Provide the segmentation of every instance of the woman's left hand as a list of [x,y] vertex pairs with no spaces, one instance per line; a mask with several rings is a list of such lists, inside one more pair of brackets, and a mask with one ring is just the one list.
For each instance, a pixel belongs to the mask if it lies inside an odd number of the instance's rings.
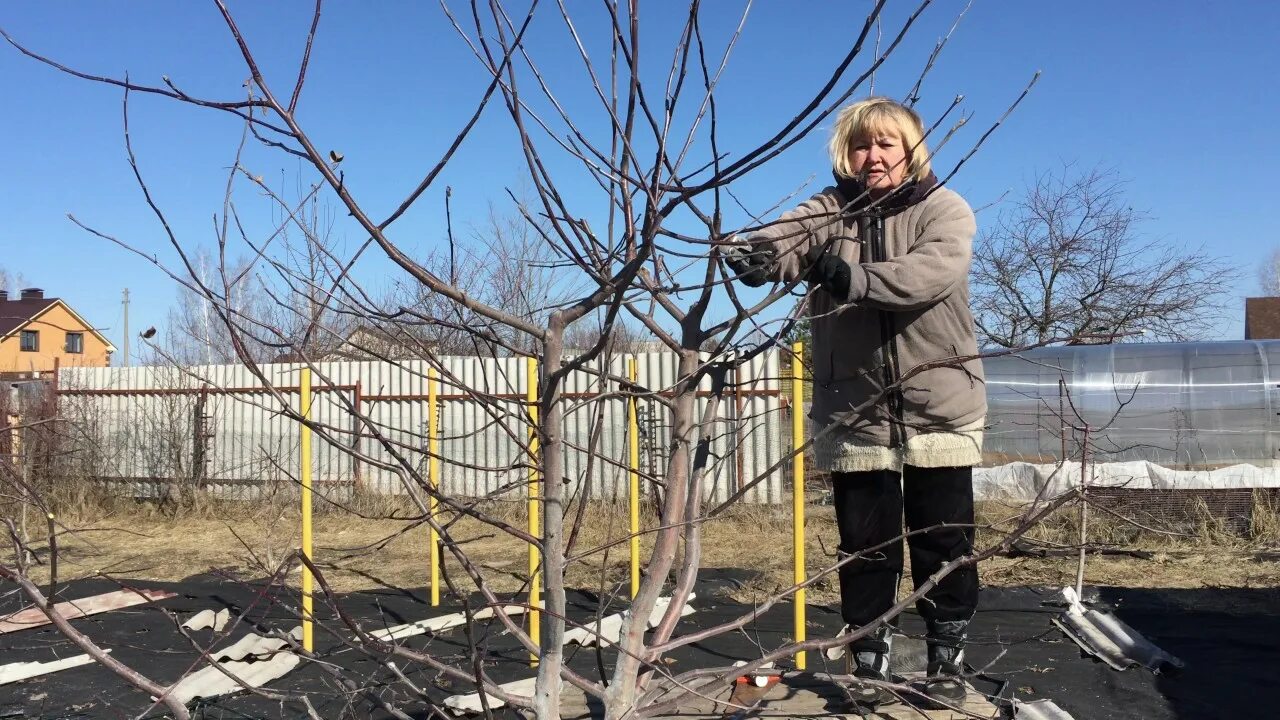
[[833,253],[827,252],[825,248],[820,246],[812,246],[806,254],[806,261],[810,267],[807,277],[809,281],[818,284],[830,294],[839,303],[848,303],[851,282],[852,270],[848,263]]

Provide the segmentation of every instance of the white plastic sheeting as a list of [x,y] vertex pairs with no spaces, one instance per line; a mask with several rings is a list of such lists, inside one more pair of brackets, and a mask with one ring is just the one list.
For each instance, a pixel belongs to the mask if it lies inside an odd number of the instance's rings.
[[[129,588],[52,604],[50,609],[55,614],[68,621],[175,597],[176,593],[164,590]],[[30,607],[0,617],[0,634],[21,631],[43,626],[53,622],[45,611],[37,607]]]
[[[476,693],[462,694],[447,697],[444,701],[444,705],[456,714],[478,714],[484,712],[484,708],[487,703],[490,710],[497,709],[505,706],[506,702],[485,692],[486,702],[480,700],[481,692]],[[499,689],[508,694],[515,697],[531,698],[536,689],[537,676],[498,685]]]
[[1164,651],[1113,614],[1083,605],[1073,587],[1063,588],[1063,594],[1068,606],[1067,610],[1053,619],[1054,624],[1083,649],[1101,660],[1114,669],[1122,671],[1130,667],[1142,666],[1158,674],[1177,674],[1185,664],[1178,658]]
[[[431,633],[438,632],[465,625],[467,621],[467,615],[462,612],[457,612],[373,631],[369,633],[374,638],[385,641],[400,639]],[[495,616],[496,608],[486,606],[472,613],[472,620],[488,619]],[[521,615],[527,610],[522,606],[508,605],[503,607],[502,611],[505,616]]]
[[[71,657],[43,662],[36,661],[11,663],[0,666],[0,685],[13,683],[47,674],[93,663],[94,659],[89,654],[80,654]],[[108,649],[103,651],[110,654],[111,650]]]
[[[290,488],[298,473],[299,426],[281,411],[298,408],[301,364],[260,365],[266,383],[243,366],[68,368],[59,372],[60,411],[79,431],[77,462],[84,462],[86,474],[113,480],[135,495],[158,495],[166,483],[203,477],[207,489],[223,496],[250,499],[271,483]],[[427,465],[427,362],[326,362],[313,364],[313,419],[327,429],[317,434],[313,472],[318,493],[336,493],[356,487],[380,494],[407,492],[405,467],[425,478]],[[441,483],[446,493],[473,497],[523,490],[528,419],[523,400],[528,382],[525,358],[442,357],[440,393]],[[779,376],[780,351],[770,351],[740,367],[712,422],[697,425],[711,437],[712,472],[705,485],[709,499],[724,499],[745,483],[764,474],[783,457],[788,416],[782,410],[783,383]],[[619,391],[619,383],[600,377],[602,369],[615,378],[626,376],[626,357],[615,357],[607,369],[599,365],[570,374],[565,383],[565,469],[576,491],[588,482],[592,497],[625,497],[627,482],[627,406],[621,397],[594,401],[589,396]],[[665,404],[649,399],[639,401],[642,470],[661,479],[670,449],[671,417]],[[669,392],[677,380],[677,357],[670,353],[635,354],[639,385],[655,392]],[[746,494],[747,502],[782,503],[785,464]],[[709,400],[710,380],[704,378],[697,403],[699,422]],[[589,477],[587,451],[598,414],[601,420]],[[352,409],[357,403],[374,427],[362,427]],[[346,449],[357,449],[374,462],[358,462]],[[479,401],[472,393],[488,395],[488,402]],[[200,452],[194,438],[205,438]]]
[[[1148,462],[1118,462],[1114,463],[1094,463],[1086,466],[1088,487],[1120,487],[1130,489],[1185,490],[1270,488],[1280,487],[1280,468],[1242,464],[1211,470],[1174,470]],[[974,469],[974,489],[976,499],[1026,501],[1051,498],[1081,485],[1081,464],[1075,461],[1062,465],[1016,462],[994,467]]]
[[[607,645],[615,645],[621,642],[623,625],[630,614],[630,609],[619,613],[611,614],[603,617],[597,622],[565,631],[564,645],[577,644],[584,646],[593,646],[603,640]],[[661,622],[666,613],[671,601],[671,597],[658,597],[646,623],[648,629],[656,628]],[[689,599],[681,609],[681,618],[696,613],[695,608],[689,603],[696,599],[696,593],[690,593]]]
[[1062,709],[1051,699],[1042,699],[1030,702],[1015,701],[1015,720],[1075,720],[1072,716]]
[[210,629],[214,632],[221,632],[230,619],[230,609],[224,608],[217,611],[210,609],[201,610],[182,624],[183,628],[194,631]]
[[[185,676],[170,688],[168,696],[186,704],[197,698],[211,698],[261,686],[288,673],[301,662],[301,658],[287,650],[289,643],[280,638],[249,634],[230,646],[210,653],[211,664]],[[302,639],[301,627],[295,627],[290,634],[296,642]]]

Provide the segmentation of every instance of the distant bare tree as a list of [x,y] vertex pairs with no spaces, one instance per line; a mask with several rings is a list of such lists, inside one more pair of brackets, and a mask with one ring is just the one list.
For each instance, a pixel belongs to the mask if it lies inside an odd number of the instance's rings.
[[1043,342],[1049,338],[1091,336],[1184,340],[1201,336],[1211,330],[1221,318],[1223,296],[1233,278],[1229,266],[1199,249],[1184,251],[1170,243],[1143,239],[1136,228],[1145,216],[1128,205],[1123,194],[1123,182],[1110,172],[1095,170],[1077,173],[1065,166],[1062,171],[1041,174],[976,242],[973,278],[975,321],[987,344],[1008,348]]
[[271,311],[264,318],[276,337],[273,347],[289,349],[297,356],[321,354],[336,346],[352,327],[352,321],[337,312],[341,299],[335,296],[335,284],[343,274],[343,263],[337,259],[346,254],[333,234],[335,214],[329,203],[322,203],[300,183],[296,190],[295,208],[280,202],[273,208],[282,251],[273,263],[275,282],[260,282],[273,298]]
[[[254,252],[227,263],[224,238],[217,248],[199,247],[192,254],[194,283],[178,285],[176,304],[169,310],[160,361],[173,361],[184,365],[235,363],[239,357],[231,336],[235,335],[255,362],[270,362],[286,357],[320,356],[339,346],[354,326],[352,318],[339,312],[341,299],[334,294],[334,283],[343,276],[332,234],[332,212],[315,200],[314,193],[299,189],[301,200],[288,204],[276,197],[272,229],[264,238],[242,238]],[[220,306],[230,310],[226,317],[217,311]],[[279,251],[266,255],[267,247],[277,247]]]
[[[524,202],[520,202],[517,214],[503,214],[491,202],[486,220],[471,231],[472,243],[480,263],[469,271],[479,271],[483,279],[482,299],[488,304],[535,325],[543,325],[556,306],[565,302],[570,295],[566,286],[565,273],[556,271],[557,267],[575,267],[572,263],[558,264],[556,254],[548,243],[545,223],[535,223]],[[499,332],[513,349],[533,351],[534,344],[527,334],[514,330],[503,324],[486,320],[495,332]]]
[[[451,226],[447,231],[450,248],[435,250],[421,261],[421,265],[478,301],[535,324],[544,324],[552,308],[568,296],[563,272],[558,271],[555,255],[544,238],[545,229],[528,220],[522,212],[505,212],[491,202],[485,220],[469,228],[462,238],[455,238]],[[402,345],[441,354],[500,356],[533,351],[526,333],[519,332],[425,286],[416,284],[398,284],[382,302],[385,318],[375,322],[380,331]]]
[[12,294],[18,291],[23,287],[27,285],[27,281],[21,272],[13,272],[4,267],[0,267],[0,290],[5,290]]
[[585,318],[574,325],[566,332],[565,344],[567,348],[574,349],[590,348],[600,342],[604,333],[609,332],[608,338],[602,343],[603,352],[607,354],[615,354],[644,352],[648,349],[663,349],[662,347],[652,345],[650,333],[632,324],[621,322],[616,323],[610,328],[606,328],[603,316]]
[[[169,309],[158,355],[150,360],[150,364],[164,364],[171,361],[183,365],[232,363],[237,359],[236,351],[230,339],[230,331],[217,312],[215,303],[228,305],[236,312],[251,316],[266,310],[269,303],[257,277],[247,273],[240,281],[231,285],[225,298],[210,300],[188,287],[178,286],[175,303]],[[217,260],[207,247],[195,250],[193,265],[202,285],[214,286],[219,275]],[[274,353],[262,343],[248,342],[245,349],[260,362],[268,362]],[[242,260],[230,269],[236,276],[247,267],[248,261]]]
[[1280,296],[1280,248],[1276,248],[1269,253],[1260,266],[1258,276],[1262,294],[1268,296]]

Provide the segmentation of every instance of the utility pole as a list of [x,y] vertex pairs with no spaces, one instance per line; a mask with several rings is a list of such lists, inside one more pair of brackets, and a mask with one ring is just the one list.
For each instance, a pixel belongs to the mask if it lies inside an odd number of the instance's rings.
[[129,312],[129,291],[126,287],[123,291],[122,305],[123,307],[123,367],[130,367],[130,351]]

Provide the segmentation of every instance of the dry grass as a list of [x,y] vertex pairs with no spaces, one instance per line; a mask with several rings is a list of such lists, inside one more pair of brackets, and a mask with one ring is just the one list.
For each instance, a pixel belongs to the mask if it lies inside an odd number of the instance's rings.
[[[1141,526],[1128,518],[1093,509],[1089,515],[1087,539],[1091,545],[1149,552],[1151,559],[1116,556],[1089,556],[1086,563],[1086,583],[1130,587],[1247,587],[1280,586],[1280,563],[1265,558],[1280,542],[1280,507],[1264,493],[1255,493],[1250,531],[1243,535],[1232,530],[1226,520],[1209,512],[1203,501],[1195,505],[1185,521],[1163,527]],[[1077,565],[1076,557],[1052,558],[992,558],[982,568],[983,581],[997,585],[1074,585]],[[1031,530],[1025,537],[1043,547],[1079,547],[1080,513],[1078,504],[1064,507]],[[991,528],[979,534],[983,540],[993,541],[998,532],[1011,530],[1016,510],[988,503],[979,509],[979,522]]]
[[[299,512],[287,492],[257,503],[197,501],[184,506],[80,494],[62,500],[57,519],[68,531],[60,537],[59,575],[64,579],[106,573],[121,577],[173,581],[212,569],[245,578],[262,577],[300,542]],[[1205,513],[1191,532],[1179,535],[1154,533],[1096,512],[1091,515],[1089,537],[1092,543],[1150,551],[1154,559],[1090,556],[1087,566],[1087,583],[1139,587],[1280,586],[1280,562],[1254,559],[1258,552],[1280,545],[1280,507],[1260,496],[1251,533],[1244,537],[1232,533]],[[350,591],[386,586],[413,587],[427,584],[429,562],[427,529],[406,519],[416,512],[403,498],[355,497],[347,506],[368,517],[330,508],[318,510],[315,520],[316,557],[337,591]],[[744,568],[758,573],[755,580],[735,594],[742,600],[755,600],[792,583],[790,508],[742,506],[703,525],[702,566],[709,568]],[[621,587],[628,579],[627,516],[623,505],[599,503],[590,506],[576,542],[568,580],[572,587]],[[485,571],[494,590],[521,590],[527,574],[527,547],[498,529],[464,516],[449,524],[450,535]],[[984,582],[991,585],[1063,585],[1075,582],[1074,558],[993,558],[979,568]],[[806,539],[810,573],[832,563],[837,535],[831,507],[810,507]],[[1078,508],[1066,507],[1027,535],[1044,546],[1076,544],[1078,536]],[[986,545],[1013,526],[1017,510],[994,504],[980,506],[980,545]],[[483,507],[488,515],[521,528],[525,523],[523,503],[494,503]],[[836,582],[833,575],[818,582],[809,595],[820,604],[835,600]],[[447,552],[445,570],[463,586],[468,586],[461,568]],[[41,582],[47,578],[43,565],[34,573]],[[646,535],[641,552],[648,554],[651,539]],[[33,541],[41,535],[33,526]]]
[[1268,495],[1256,492],[1252,509],[1253,521],[1250,530],[1250,538],[1254,543],[1271,548],[1280,547],[1280,494]]

